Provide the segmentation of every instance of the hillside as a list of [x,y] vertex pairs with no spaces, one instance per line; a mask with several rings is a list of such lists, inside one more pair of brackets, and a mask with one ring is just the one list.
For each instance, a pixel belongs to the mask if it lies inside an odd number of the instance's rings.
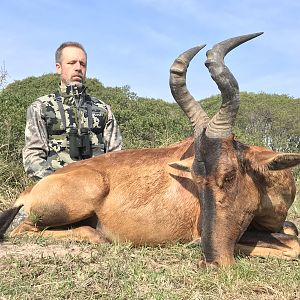
[[[96,79],[87,79],[87,86],[90,94],[99,98],[111,105],[122,131],[125,148],[158,147],[176,142],[192,134],[190,124],[176,103],[169,103],[158,99],[142,98],[132,92],[128,86],[122,87],[105,87]],[[235,135],[240,141],[250,144],[263,145],[274,150],[289,152],[300,152],[300,99],[295,99],[285,95],[273,95],[262,93],[258,94],[242,92],[240,109],[234,130]],[[24,144],[24,133],[26,109],[30,103],[38,97],[57,90],[58,77],[54,74],[46,74],[39,77],[30,77],[23,80],[14,82],[1,91],[0,96],[0,176],[5,185],[22,188],[24,180],[21,159],[21,151]],[[200,103],[211,117],[218,110],[220,103],[220,95],[205,99]],[[299,175],[299,168],[294,171]],[[8,190],[0,186],[0,194],[2,189]]]

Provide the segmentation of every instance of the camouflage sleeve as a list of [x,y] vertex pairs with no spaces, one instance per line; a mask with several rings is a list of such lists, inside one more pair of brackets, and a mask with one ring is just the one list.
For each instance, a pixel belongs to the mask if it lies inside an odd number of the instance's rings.
[[116,120],[109,105],[106,105],[108,113],[108,119],[105,126],[103,135],[105,144],[106,144],[106,152],[116,151],[117,150],[121,150],[122,146],[122,139],[120,130]]
[[48,146],[46,124],[43,115],[42,104],[43,103],[37,100],[30,105],[27,110],[26,120],[25,135],[25,145],[23,149],[23,162],[24,168],[29,177],[36,180],[40,179],[50,174],[54,171],[53,169],[47,161],[47,158],[49,150]]

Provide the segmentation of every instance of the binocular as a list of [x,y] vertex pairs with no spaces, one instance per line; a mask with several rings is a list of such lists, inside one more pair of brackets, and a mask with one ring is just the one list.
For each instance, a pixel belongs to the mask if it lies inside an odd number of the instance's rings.
[[72,160],[79,160],[86,159],[92,157],[92,148],[90,139],[89,134],[89,129],[87,128],[81,128],[80,133],[79,133],[77,128],[71,128],[69,134],[69,148],[70,156]]

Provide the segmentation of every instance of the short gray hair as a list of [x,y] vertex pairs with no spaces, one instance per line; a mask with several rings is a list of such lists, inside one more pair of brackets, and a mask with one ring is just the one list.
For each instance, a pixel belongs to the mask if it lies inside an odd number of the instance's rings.
[[86,58],[87,56],[87,55],[86,51],[82,45],[80,43],[76,42],[68,41],[70,42],[65,42],[60,45],[57,49],[55,53],[55,62],[57,63],[61,63],[61,58],[63,49],[67,47],[75,47],[80,49],[84,51]]

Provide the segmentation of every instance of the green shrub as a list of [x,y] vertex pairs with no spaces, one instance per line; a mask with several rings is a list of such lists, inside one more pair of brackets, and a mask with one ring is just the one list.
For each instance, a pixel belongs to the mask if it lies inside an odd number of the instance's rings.
[[[128,86],[120,87],[104,87],[99,80],[88,78],[86,84],[90,94],[101,99],[111,105],[122,131],[124,148],[159,147],[176,142],[192,134],[192,129],[187,119],[177,104],[155,99],[138,97]],[[271,95],[263,93],[257,94],[243,92],[241,96],[241,105],[234,129],[235,136],[242,142],[249,144],[264,145],[275,150],[290,152],[300,152],[300,100],[291,98],[286,95]],[[58,87],[58,78],[56,74],[47,74],[37,77],[31,77],[11,83],[0,92],[0,156],[1,162],[9,165],[12,173],[21,171],[13,166],[18,165],[22,168],[21,157],[21,151],[24,145],[24,135],[26,108],[38,97],[56,91]],[[201,104],[210,117],[218,111],[221,102],[219,94],[202,101]],[[16,181],[10,178],[19,178],[8,174],[5,178],[2,171],[2,182],[10,182],[13,187]],[[295,174],[300,177],[299,168],[295,170]]]

